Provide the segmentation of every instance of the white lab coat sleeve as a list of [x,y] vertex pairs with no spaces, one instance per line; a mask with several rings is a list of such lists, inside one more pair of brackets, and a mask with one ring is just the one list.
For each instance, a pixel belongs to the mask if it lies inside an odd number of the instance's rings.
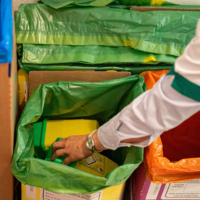
[[[177,126],[200,110],[200,37],[200,22],[199,20],[196,36],[186,48],[184,54],[176,60],[175,66],[168,74],[160,79],[151,90],[147,91],[138,97],[113,118],[98,129],[98,138],[105,148],[116,150],[118,147],[127,146],[134,146],[145,147],[149,145],[159,136],[164,132]],[[122,140],[133,138],[139,138],[149,136],[149,139],[144,140],[143,142],[131,144],[121,143]]]

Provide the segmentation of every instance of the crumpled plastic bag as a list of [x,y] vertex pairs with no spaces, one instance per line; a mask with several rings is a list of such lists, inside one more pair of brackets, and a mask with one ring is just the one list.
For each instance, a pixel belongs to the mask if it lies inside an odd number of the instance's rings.
[[43,4],[22,4],[19,9],[16,15],[15,28],[16,26],[16,37],[17,43],[42,44],[67,45],[91,45],[114,46],[128,46],[135,49],[146,52],[179,56],[182,54],[186,46],[195,35],[196,26],[197,22],[200,17],[200,12],[180,11],[161,11],[141,12],[122,9],[86,7],[72,8],[64,8],[56,10]]
[[53,7],[51,8],[57,9],[65,7],[80,6],[86,6],[90,7],[88,6],[97,7],[102,7],[107,5],[114,1],[115,0],[49,0],[51,1],[47,0],[41,0],[41,2],[42,2],[48,6]]
[[155,54],[147,52],[136,50],[130,47],[118,47],[96,46],[81,46],[59,45],[41,45],[27,44],[23,44],[23,50],[22,63],[48,64],[71,63],[95,64],[112,64],[110,63],[119,64],[127,64],[131,63],[146,64],[156,64],[161,63],[174,64],[177,57],[169,55],[161,54]]
[[152,70],[171,69],[172,65],[132,65],[134,64],[126,65],[117,65],[113,63],[113,65],[94,65],[74,64],[54,64],[50,65],[46,64],[40,64],[22,63],[22,61],[20,59],[18,62],[21,69],[28,74],[29,74],[30,71],[52,71],[71,70],[87,70],[104,71],[111,70],[120,71],[124,71],[131,72],[132,75],[139,74],[143,72],[143,71]]
[[152,89],[154,85],[162,76],[166,75],[169,71],[170,70],[164,69],[163,70],[149,71],[145,71],[140,74],[142,76],[144,76],[146,85],[147,86],[147,90]]
[[[181,182],[186,181],[194,179],[199,179],[200,177],[200,158],[196,157],[197,158],[192,158],[182,159],[178,161],[174,162],[170,161],[165,155],[163,149],[163,144],[161,138],[162,136],[157,138],[154,142],[147,147],[145,149],[145,157],[144,161],[146,166],[147,171],[146,174],[147,176],[152,182],[166,184],[164,183]],[[162,71],[148,72],[141,74],[144,75],[146,84],[148,89],[151,89],[153,86],[162,76],[168,72],[168,70],[160,70]],[[199,113],[195,114],[198,118],[199,114]],[[167,134],[167,132],[166,132],[162,134]],[[193,147],[189,147],[187,148],[191,148]],[[170,132],[171,130],[167,131]]]
[[105,178],[100,177],[60,164],[40,159],[34,157],[33,130],[32,123],[43,120],[45,118],[52,119],[73,119],[77,118],[86,119],[93,119],[98,120],[99,124],[102,125],[114,116],[134,99],[145,91],[146,87],[143,77],[137,75],[101,82],[92,83],[88,82],[59,82],[47,84],[42,84],[35,90],[27,103],[19,121],[17,129],[17,140],[12,163],[12,172],[17,179],[24,184],[43,188],[49,191],[60,193],[92,193],[103,189],[107,187],[120,184],[127,180],[134,170],[139,166],[143,159],[143,148],[135,147],[130,147],[120,148],[115,151],[107,151],[101,152],[106,156],[115,162],[119,165],[116,169],[107,174]]

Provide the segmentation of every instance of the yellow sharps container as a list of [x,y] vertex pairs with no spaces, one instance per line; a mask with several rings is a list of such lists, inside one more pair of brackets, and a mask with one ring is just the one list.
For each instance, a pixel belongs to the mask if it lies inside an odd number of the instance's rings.
[[[33,123],[34,129],[34,141],[35,153],[36,157],[40,158],[44,158],[48,162],[53,154],[52,149],[52,144],[60,138],[64,138],[68,137],[72,135],[84,135],[89,134],[95,130],[100,126],[96,120],[85,120],[81,119],[73,120],[48,120],[46,119],[41,122]],[[98,153],[94,153],[94,154],[86,159],[79,161],[71,163],[69,166],[82,171],[98,176],[103,177],[118,166],[117,164],[103,155]],[[64,156],[53,161],[57,163],[62,163],[66,156]]]
[[76,119],[74,120],[48,120],[46,119],[41,122],[38,122],[33,124],[34,128],[34,146],[37,147],[42,147],[43,151],[48,150],[58,137],[63,138],[65,138],[74,135],[84,135],[89,134],[93,131],[99,128],[99,123],[95,120]]

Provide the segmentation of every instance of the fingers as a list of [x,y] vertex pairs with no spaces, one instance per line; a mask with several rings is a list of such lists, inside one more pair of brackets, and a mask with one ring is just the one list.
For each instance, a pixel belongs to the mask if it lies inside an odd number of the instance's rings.
[[58,149],[60,150],[56,150],[50,160],[53,161],[58,158],[62,156],[67,156],[66,151],[63,149]]
[[69,165],[71,162],[76,161],[71,158],[72,157],[67,157],[63,162],[62,164],[67,165]]
[[59,149],[63,149],[65,146],[65,140],[67,139],[62,139],[57,142],[54,142],[53,145],[52,152],[54,152]]
[[67,138],[59,140],[53,144],[53,149],[52,147],[53,154],[50,160],[53,161],[58,158],[64,156],[68,156],[63,162],[64,165],[68,165],[72,162],[86,158],[92,155],[92,153],[88,148],[86,145],[87,137],[87,135],[83,136],[71,136]]

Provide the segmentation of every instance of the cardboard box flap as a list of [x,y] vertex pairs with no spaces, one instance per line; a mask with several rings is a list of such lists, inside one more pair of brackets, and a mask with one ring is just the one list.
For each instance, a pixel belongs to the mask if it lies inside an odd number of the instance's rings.
[[29,97],[30,97],[33,91],[41,84],[56,82],[61,81],[76,81],[95,82],[99,82],[109,80],[126,77],[131,75],[131,72],[111,72],[83,71],[31,71],[29,74]]
[[168,10],[175,11],[200,11],[200,6],[194,7],[196,6],[179,6],[181,7],[177,6],[165,7],[161,6],[155,7],[157,6],[134,6],[129,9],[131,10],[143,12],[150,11],[170,11]]

